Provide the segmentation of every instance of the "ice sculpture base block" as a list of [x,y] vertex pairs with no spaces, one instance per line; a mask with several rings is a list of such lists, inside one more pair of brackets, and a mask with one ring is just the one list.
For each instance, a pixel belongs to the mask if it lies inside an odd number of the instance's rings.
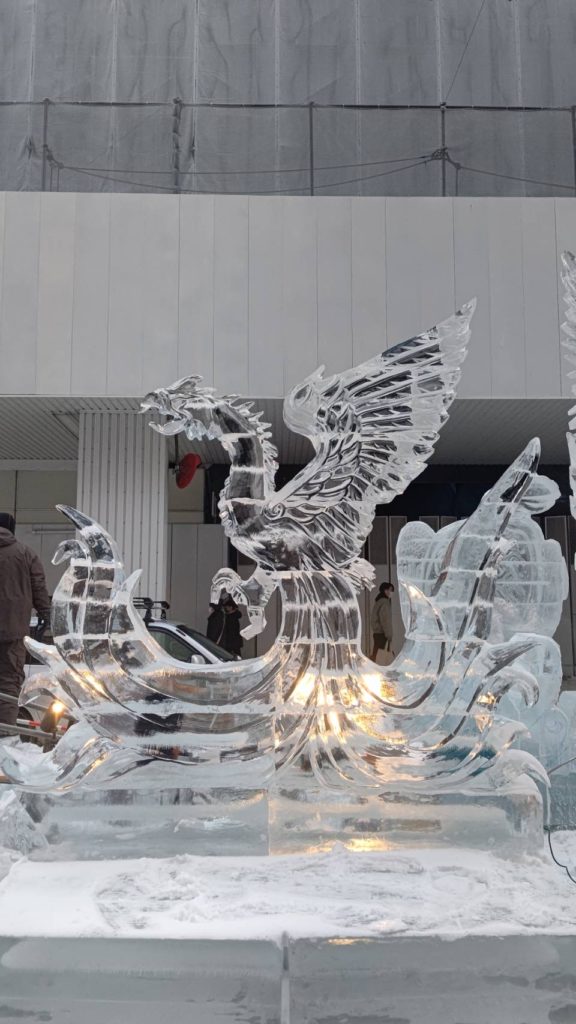
[[262,790],[235,790],[223,789],[199,791],[177,787],[150,789],[121,786],[117,783],[115,788],[99,790],[80,789],[58,795],[21,794],[22,802],[43,841],[32,854],[33,860],[110,860],[143,857],[164,858],[191,853],[202,856],[221,855],[265,855],[269,851],[267,794]]
[[513,787],[488,793],[473,790],[425,794],[336,792],[309,785],[290,785],[289,779],[270,796],[269,821],[269,852],[275,854],[300,853],[328,850],[338,843],[356,851],[450,847],[484,850],[511,857],[540,852],[544,841],[542,796],[533,781],[527,778],[516,781]]
[[341,792],[319,788],[297,774],[269,792],[262,789],[238,791],[224,789],[200,791],[176,787],[157,789],[129,788],[118,783],[114,789],[92,790],[81,789],[55,796],[21,795],[22,804],[35,826],[39,841],[30,856],[36,860],[76,860],[145,857],[165,858],[188,853],[203,856],[243,856],[325,852],[338,844],[357,852],[400,849],[455,848],[489,851],[508,858],[541,851],[543,844],[543,805],[538,788],[528,779],[518,781],[512,788],[487,793],[468,791],[408,796],[404,793]]

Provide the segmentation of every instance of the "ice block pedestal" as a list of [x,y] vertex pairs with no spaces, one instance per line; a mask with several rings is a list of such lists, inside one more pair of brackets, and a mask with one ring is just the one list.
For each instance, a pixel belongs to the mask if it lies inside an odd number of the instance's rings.
[[116,781],[114,788],[97,790],[81,789],[63,794],[44,796],[23,793],[20,798],[42,841],[36,844],[33,859],[111,859],[137,857],[170,857],[186,853],[204,856],[249,856],[269,854],[303,854],[327,851],[337,845],[360,851],[405,849],[455,848],[488,851],[510,858],[542,850],[544,836],[542,797],[535,783],[524,777],[511,787],[490,793],[474,790],[409,795],[405,793],[337,791],[320,788],[296,771],[284,777],[283,785],[269,789],[224,789],[199,791],[184,787],[140,788]]
[[542,797],[535,782],[523,776],[511,786],[488,792],[470,787],[464,791],[433,793],[379,792],[346,790],[341,792],[321,788],[309,780],[303,786],[301,774],[295,772],[292,778],[284,776],[283,785],[270,793],[269,822],[270,854],[301,853],[330,849],[337,842],[353,850],[387,850],[399,848],[434,848],[446,846],[490,851],[512,857],[527,853],[538,853],[542,848],[544,838]]
[[36,859],[103,860],[140,857],[166,858],[189,853],[205,856],[235,856],[268,854],[268,797],[262,790],[236,790],[226,789],[199,791],[182,787],[150,788],[122,787],[117,783],[116,788],[96,790],[82,789],[63,794],[44,796],[22,794],[22,803],[45,841],[37,846],[32,856]]

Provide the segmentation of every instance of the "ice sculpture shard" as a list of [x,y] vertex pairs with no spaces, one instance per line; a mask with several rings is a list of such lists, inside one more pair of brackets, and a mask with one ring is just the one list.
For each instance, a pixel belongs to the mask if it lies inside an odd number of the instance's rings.
[[[564,293],[563,297],[566,307],[566,320],[562,325],[562,330],[565,336],[564,344],[566,360],[572,365],[576,367],[576,257],[570,252],[563,252],[562,257],[562,280],[564,287]],[[569,429],[567,435],[567,439],[570,461],[571,507],[572,515],[576,517],[576,405],[569,411]],[[576,368],[567,373],[571,383],[572,394],[576,397]]]
[[[30,766],[14,751],[4,752],[3,768],[27,789],[65,789],[81,781],[96,786],[132,770],[144,770],[196,789],[229,786],[273,789],[285,779],[339,793],[455,790],[481,777],[486,785],[499,786],[515,773],[542,771],[529,754],[506,752],[521,730],[519,705],[554,700],[559,680],[559,653],[552,639],[566,591],[566,570],[557,544],[545,540],[531,516],[548,508],[556,498],[555,485],[537,473],[540,443],[532,441],[483,500],[473,517],[435,534],[422,524],[409,524],[401,534],[397,556],[407,640],[393,665],[381,669],[362,654],[358,592],[372,581],[373,570],[360,556],[378,504],[393,499],[425,466],[453,398],[469,334],[472,303],[443,324],[347,372],[325,378],[319,370],[289,394],[284,407],[287,425],[311,439],[316,454],[308,466],[281,491],[274,490],[275,454],[268,429],[244,399],[216,394],[195,376],[148,395],[143,406],[165,416],[160,432],[218,439],[231,457],[231,470],[221,496],[220,511],[226,533],[238,549],[257,563],[249,582],[223,569],[214,581],[248,605],[253,632],[259,628],[271,591],[279,589],[283,612],[280,634],[266,655],[243,662],[208,666],[186,665],[168,657],[150,637],[130,600],[135,578],[126,578],[117,547],[102,527],[74,509],[61,509],[79,530],[79,540],[64,545],[59,555],[70,562],[54,597],[52,649],[31,645],[48,666],[78,722],[45,758]],[[500,715],[499,706],[506,699],[511,717]]]

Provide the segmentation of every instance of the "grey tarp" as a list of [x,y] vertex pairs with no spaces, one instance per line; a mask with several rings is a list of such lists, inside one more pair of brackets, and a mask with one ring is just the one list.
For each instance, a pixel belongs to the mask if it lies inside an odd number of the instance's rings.
[[[368,110],[349,107],[440,105],[565,107],[560,111],[527,112],[447,110],[444,137],[450,158],[464,169],[447,165],[445,179],[447,194],[568,195],[575,184],[572,104],[576,104],[576,2],[570,0],[0,0],[0,104],[0,121],[0,189],[32,189],[45,188],[85,191],[175,190],[305,194],[312,186],[320,194],[438,194],[443,185],[440,160],[420,161],[441,148],[443,139],[440,110]],[[175,97],[198,107],[173,105]],[[311,119],[305,106],[316,103]],[[43,100],[48,99],[46,131]]]

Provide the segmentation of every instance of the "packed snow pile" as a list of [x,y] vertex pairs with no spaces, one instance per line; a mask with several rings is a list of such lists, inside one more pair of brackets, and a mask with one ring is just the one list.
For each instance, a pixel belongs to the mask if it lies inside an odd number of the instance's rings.
[[[0,884],[0,933],[12,936],[61,936],[197,939],[280,939],[284,932],[294,938],[315,937],[440,936],[453,939],[466,935],[501,936],[541,934],[576,935],[576,887],[549,856],[527,857],[519,861],[503,860],[491,854],[448,849],[392,853],[355,853],[339,847],[330,853],[311,856],[210,858],[186,855],[164,860],[97,861],[44,863],[30,860],[17,861]],[[554,836],[554,852],[563,863],[576,862],[576,842],[573,834],[569,840]]]
[[7,851],[23,854],[27,854],[38,848],[43,848],[47,846],[46,838],[37,830],[34,822],[14,791],[8,788],[5,792],[0,791],[0,806],[1,840],[0,856]]

